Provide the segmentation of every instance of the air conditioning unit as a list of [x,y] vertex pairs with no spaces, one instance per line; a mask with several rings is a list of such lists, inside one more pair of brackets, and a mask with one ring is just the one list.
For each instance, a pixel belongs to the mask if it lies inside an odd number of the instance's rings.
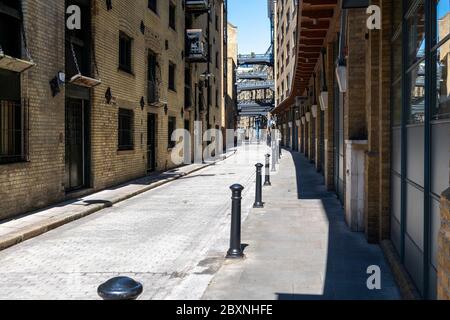
[[187,52],[186,59],[188,62],[207,62],[207,56],[206,41],[202,29],[186,29]]
[[188,12],[205,12],[209,10],[208,0],[185,0],[185,5],[187,13]]

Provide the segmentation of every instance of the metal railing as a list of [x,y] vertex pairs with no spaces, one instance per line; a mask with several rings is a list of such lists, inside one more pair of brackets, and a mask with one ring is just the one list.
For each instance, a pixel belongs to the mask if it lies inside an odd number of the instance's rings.
[[27,157],[26,155],[28,136],[28,108],[26,103],[22,104],[16,101],[12,101],[0,100],[0,164],[3,164],[15,162],[25,161]]
[[268,78],[268,73],[266,72],[247,72],[245,73],[237,73],[237,79],[240,80],[244,79],[245,80],[254,80],[252,79],[259,80],[267,80]]
[[243,55],[245,54],[240,54],[238,57],[238,65],[246,65],[259,64],[272,65],[273,63],[273,55],[270,53],[266,54],[249,54]]
[[263,81],[253,81],[241,82],[237,84],[237,91],[239,92],[252,90],[267,89],[274,91],[275,87],[274,84],[274,80],[267,80]]

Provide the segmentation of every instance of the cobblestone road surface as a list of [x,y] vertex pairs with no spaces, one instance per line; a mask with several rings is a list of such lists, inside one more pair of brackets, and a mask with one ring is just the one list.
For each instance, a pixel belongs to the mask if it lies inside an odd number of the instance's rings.
[[98,299],[96,290],[99,284],[118,275],[131,276],[144,285],[144,292],[140,299],[199,299],[215,273],[219,269],[228,246],[231,201],[229,186],[237,182],[244,185],[243,216],[247,214],[254,198],[255,163],[264,161],[264,155],[267,150],[263,144],[239,147],[236,155],[215,165],[125,201],[92,215],[0,252],[0,299]]

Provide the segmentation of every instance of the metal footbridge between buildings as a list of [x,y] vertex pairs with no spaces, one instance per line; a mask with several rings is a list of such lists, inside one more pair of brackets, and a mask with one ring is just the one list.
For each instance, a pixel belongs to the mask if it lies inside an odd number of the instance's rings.
[[267,72],[263,72],[254,71],[250,72],[238,72],[236,76],[237,80],[259,80],[263,81],[268,80],[268,74]]
[[238,64],[239,66],[248,65],[260,65],[273,66],[273,56],[270,52],[265,54],[240,54],[238,57]]
[[252,81],[238,82],[237,85],[237,89],[238,93],[245,91],[262,90],[266,90],[268,89],[274,91],[275,87],[274,86],[274,80],[267,80],[263,81]]

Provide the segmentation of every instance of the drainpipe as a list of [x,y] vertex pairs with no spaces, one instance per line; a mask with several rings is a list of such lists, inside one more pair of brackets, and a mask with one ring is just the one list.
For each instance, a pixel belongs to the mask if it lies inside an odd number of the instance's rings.
[[341,15],[340,36],[339,50],[338,63],[339,66],[344,66],[346,65],[345,54],[344,49],[345,51],[346,35],[346,29],[347,13],[347,9],[343,9]]
[[341,15],[340,37],[339,48],[339,53],[336,70],[336,76],[339,87],[341,93],[346,93],[348,84],[347,81],[347,69],[345,57],[346,32],[347,9],[343,9]]
[[211,6],[211,0],[209,2],[209,8],[207,16],[207,32],[208,52],[207,73],[206,83],[207,85],[207,117],[206,115],[207,121],[207,131],[210,127],[210,112],[211,90],[211,84],[210,63],[212,58],[211,55],[211,50],[209,49],[212,49],[210,31]]

